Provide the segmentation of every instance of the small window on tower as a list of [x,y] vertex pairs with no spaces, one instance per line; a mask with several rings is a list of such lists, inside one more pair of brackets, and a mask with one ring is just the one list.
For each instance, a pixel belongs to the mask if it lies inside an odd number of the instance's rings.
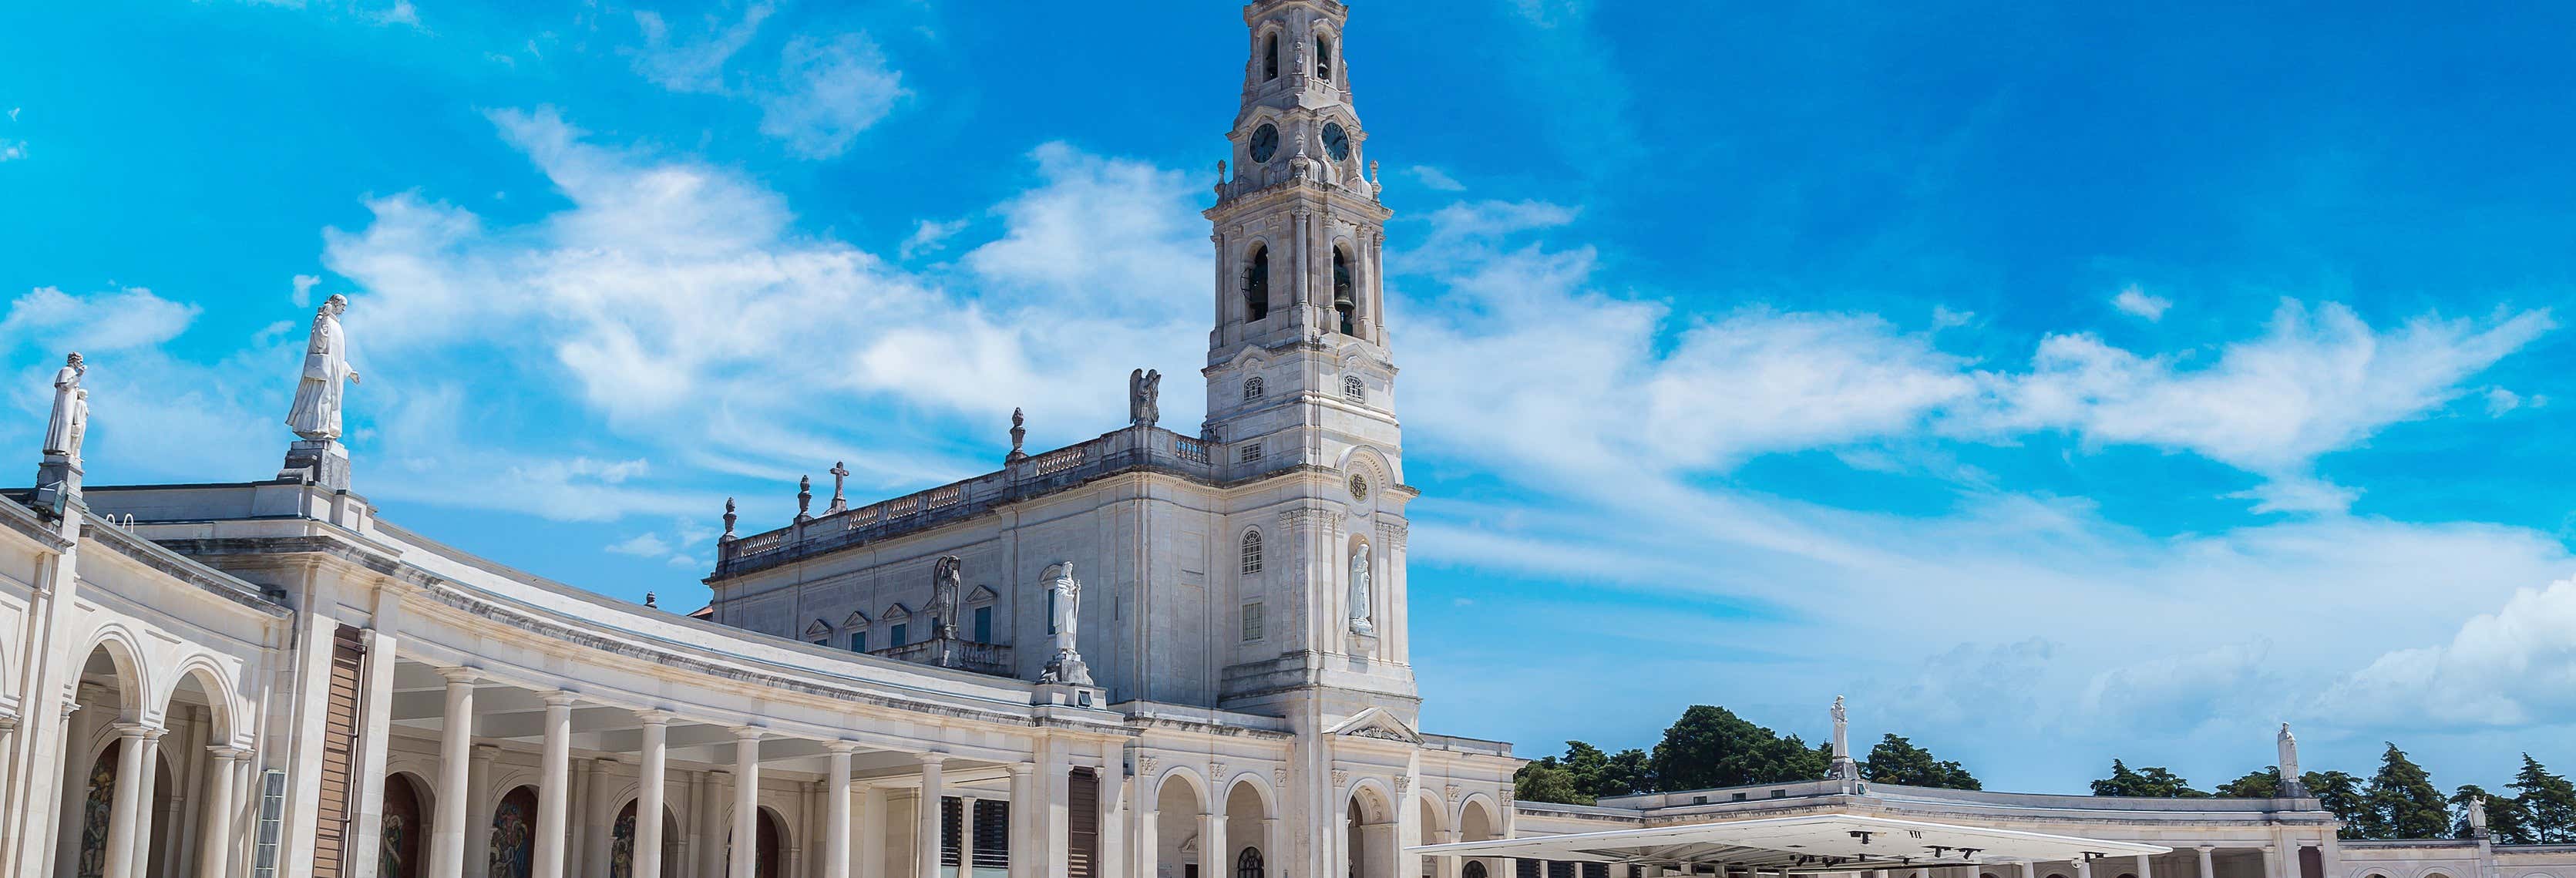
[[1265,318],[1268,310],[1269,286],[1269,259],[1266,247],[1256,244],[1251,254],[1245,261],[1241,281],[1241,288],[1245,304],[1247,321],[1258,321]]
[[1260,641],[1264,635],[1263,604],[1258,602],[1243,604],[1240,625],[1242,642]]
[[1245,574],[1258,573],[1263,569],[1262,553],[1263,549],[1260,533],[1256,530],[1247,532],[1242,539],[1241,548],[1241,562],[1240,571]]
[[1257,441],[1248,442],[1238,448],[1238,463],[1244,463],[1258,462],[1264,456],[1262,443]]
[[1259,375],[1247,378],[1243,385],[1242,398],[1243,402],[1251,402],[1261,399],[1265,392],[1264,381]]
[[1263,65],[1265,81],[1278,79],[1280,65],[1280,45],[1278,33],[1272,33],[1266,38]]
[[1316,39],[1317,67],[1317,74],[1319,78],[1328,81],[1333,78],[1333,43],[1329,37],[1319,35]]
[[1364,382],[1358,376],[1346,377],[1343,383],[1343,393],[1348,402],[1366,404],[1366,390]]

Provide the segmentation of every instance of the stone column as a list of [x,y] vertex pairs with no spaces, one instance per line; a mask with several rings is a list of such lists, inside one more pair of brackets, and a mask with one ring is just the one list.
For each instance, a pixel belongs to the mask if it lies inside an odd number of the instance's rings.
[[2198,878],[2215,878],[2213,862],[2213,853],[2215,849],[2211,846],[2203,845],[2196,848],[2198,868]]
[[858,833],[859,849],[856,878],[885,878],[885,868],[889,850],[888,792],[885,787],[871,783],[862,791],[861,816],[862,824]]
[[237,769],[248,752],[223,745],[208,747],[210,757],[208,790],[201,804],[203,808],[198,878],[225,878],[234,846],[233,816],[236,809],[234,786]]
[[[1460,878],[1463,866],[1461,857],[1453,855],[1445,855],[1436,858],[1434,865],[1437,878]],[[1437,837],[1429,841],[1436,843],[1446,844],[1460,841],[1460,831],[1456,829],[1437,830]]]
[[464,828],[466,840],[463,867],[465,878],[489,878],[489,862],[488,853],[492,828],[492,815],[483,809],[493,798],[491,792],[491,768],[499,749],[497,745],[482,744],[472,746],[469,767],[468,795],[470,800],[464,804],[466,814]]
[[667,732],[670,715],[657,711],[639,712],[642,730],[636,827],[634,831],[633,870],[632,878],[661,878],[666,785]]
[[[612,758],[593,759],[588,787],[588,800],[584,806],[587,822],[583,835],[583,874],[592,878],[609,878],[612,827],[617,803],[611,791],[610,767],[616,763]],[[645,815],[639,810],[639,824]]]
[[1008,848],[1007,871],[1008,878],[1036,878],[1050,867],[1041,858],[1050,855],[1046,845],[1040,843],[1033,831],[1040,811],[1052,804],[1036,795],[1035,766],[1027,763],[1017,763],[1009,766],[1010,784],[1007,819],[1010,844]]
[[440,745],[440,775],[433,811],[427,875],[431,878],[462,878],[466,837],[469,763],[472,757],[472,715],[476,674],[469,668],[442,668],[439,673],[447,679]]
[[1142,774],[1135,779],[1134,806],[1131,810],[1131,820],[1135,821],[1136,847],[1131,853],[1135,878],[1156,878],[1160,867],[1159,820],[1159,791],[1148,790],[1151,785]]
[[[1281,818],[1274,816],[1263,819],[1264,832],[1263,857],[1266,874],[1284,874],[1284,847],[1283,822]],[[1514,878],[1511,876],[1489,871],[1489,878]],[[1231,878],[1231,876],[1219,876],[1219,878]],[[1285,791],[1280,792],[1284,799]]]
[[594,774],[570,763],[567,752],[567,776],[572,790],[567,802],[567,819],[564,876],[568,878],[587,878],[588,870],[586,861],[588,816],[596,807],[590,785]]
[[[1211,792],[1210,796],[1214,801],[1199,817],[1200,861],[1200,878],[1227,878],[1223,870],[1228,860],[1227,817],[1224,811],[1225,801],[1221,794]],[[1418,878],[1418,876],[1397,876],[1397,878]]]
[[571,693],[559,691],[545,694],[544,729],[538,792],[539,804],[533,851],[532,878],[565,878],[569,782],[570,709],[575,699]]
[[2135,858],[2137,878],[2153,878],[2150,855],[2137,855]]
[[2015,864],[2019,878],[2035,878],[2035,864],[2028,861],[2024,861]]
[[[960,845],[958,855],[960,862],[955,873],[958,878],[970,878],[975,845],[975,810],[978,799],[969,793],[960,792],[961,822]],[[1020,856],[1020,851],[1006,849],[1006,854],[1015,860]],[[944,810],[944,802],[939,806]]]
[[[160,733],[160,728],[137,723],[125,723],[116,727],[119,753],[117,779],[114,785],[103,873],[104,878],[136,878],[139,870],[134,862],[138,835],[148,838],[148,828],[138,825],[143,818],[142,784],[136,781],[152,766],[146,761],[146,741]],[[76,845],[61,852],[66,857],[77,858],[79,849]]]
[[2261,850],[2265,878],[2286,878],[2287,873],[2283,867],[2281,855],[2281,846],[2277,844],[2265,844]]
[[920,756],[921,791],[917,811],[915,852],[916,868],[914,878],[938,878],[941,843],[942,781],[943,754],[925,753]]
[[822,878],[849,878],[851,859],[851,763],[855,745],[844,740],[829,743],[825,799],[825,847]]
[[[81,847],[81,821],[62,819],[63,815],[79,813],[87,794],[87,780],[95,761],[87,745],[96,735],[98,725],[106,719],[109,708],[94,701],[88,705],[80,703],[82,695],[89,694],[93,687],[82,685],[62,705],[61,727],[66,730],[57,750],[62,764],[56,796],[53,841],[53,873],[56,878],[76,878]],[[40,854],[29,859],[30,864],[45,862]],[[42,770],[31,765],[30,770]]]
[[2092,878],[2091,861],[2087,858],[2079,856],[2073,863],[2075,870],[2075,878]]
[[[161,815],[152,808],[158,794],[157,785],[161,760],[159,756],[160,742],[168,730],[165,726],[148,731],[143,740],[143,772],[137,779],[139,800],[134,813],[137,819],[130,873],[135,878],[147,878],[152,857],[155,828]],[[118,785],[123,786],[125,778],[120,776]]]
[[759,772],[759,742],[762,730],[755,727],[737,727],[732,730],[736,738],[734,781],[735,786],[733,823],[730,837],[729,878],[756,878]]

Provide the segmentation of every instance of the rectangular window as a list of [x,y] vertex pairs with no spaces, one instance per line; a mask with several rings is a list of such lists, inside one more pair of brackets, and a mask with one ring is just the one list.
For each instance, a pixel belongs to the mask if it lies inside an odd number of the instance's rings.
[[1263,460],[1263,446],[1259,441],[1245,443],[1238,447],[1238,463],[1248,463]]
[[1259,602],[1243,604],[1240,623],[1241,627],[1241,640],[1245,642],[1260,641],[1264,636],[1264,604]]
[[868,651],[868,640],[866,631],[860,631],[850,634],[849,647],[851,651],[863,653]]
[[891,628],[889,647],[900,647],[908,644],[908,624],[896,624]]
[[992,607],[978,607],[973,612],[973,641],[980,643],[992,643]]

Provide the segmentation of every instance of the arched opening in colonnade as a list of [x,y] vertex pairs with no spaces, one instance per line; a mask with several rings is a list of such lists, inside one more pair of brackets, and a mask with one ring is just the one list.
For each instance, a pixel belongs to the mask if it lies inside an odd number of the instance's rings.
[[[610,878],[634,878],[639,800],[629,799],[616,817],[612,828],[610,858]],[[680,840],[684,837],[675,813],[666,805],[663,813],[659,878],[678,878],[681,869]]]
[[1213,868],[1202,871],[1202,878],[1265,878],[1271,862],[1275,860],[1273,848],[1279,840],[1271,837],[1275,817],[1264,789],[1248,777],[1229,786],[1224,805],[1226,849],[1207,858]]
[[74,686],[78,707],[70,716],[61,761],[63,775],[55,852],[58,877],[105,875],[110,842],[116,832],[119,785],[144,772],[142,757],[139,738],[122,734],[118,726],[140,721],[144,696],[139,663],[122,641],[110,639],[94,646],[85,658]]
[[[1464,842],[1496,840],[1504,837],[1502,823],[1489,800],[1479,796],[1470,798],[1460,808],[1457,840]],[[1470,859],[1461,865],[1460,878],[1492,878],[1503,875],[1510,871],[1508,862],[1497,858]]]
[[1374,786],[1364,785],[1353,790],[1345,809],[1345,842],[1348,855],[1345,875],[1349,878],[1396,878],[1398,820],[1394,804]]
[[383,795],[379,852],[378,878],[422,878],[424,859],[429,849],[430,817],[433,813],[425,782],[408,773],[394,773],[387,776]]
[[[1435,844],[1450,840],[1443,803],[1426,789],[1417,791],[1414,796],[1417,818],[1416,824],[1418,835],[1415,844]],[[1409,854],[1404,854],[1401,860],[1412,865],[1418,878],[1439,878],[1438,864],[1442,858]]]
[[486,878],[530,878],[533,868],[539,791],[534,786],[522,785],[504,795],[492,812]]
[[[783,819],[771,808],[762,806],[755,809],[754,878],[782,878],[782,851],[786,848],[787,836]],[[717,867],[720,875],[729,875],[735,841],[729,828]],[[727,826],[731,825],[729,816]],[[667,853],[665,863],[669,862]]]
[[1212,864],[1223,862],[1224,853],[1208,853],[1200,836],[1206,798],[1196,777],[1185,772],[1174,772],[1164,778],[1157,789],[1154,819],[1157,844],[1155,863],[1160,867],[1150,874],[1165,878],[1225,878]]

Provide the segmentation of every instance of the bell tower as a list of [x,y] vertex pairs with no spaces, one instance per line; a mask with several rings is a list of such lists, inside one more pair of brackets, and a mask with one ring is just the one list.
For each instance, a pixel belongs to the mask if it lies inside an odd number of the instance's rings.
[[1409,660],[1404,567],[1405,505],[1416,493],[1403,480],[1393,361],[1382,298],[1384,207],[1366,155],[1366,131],[1355,109],[1343,36],[1349,8],[1336,0],[1256,0],[1243,8],[1249,50],[1227,161],[1208,211],[1216,257],[1213,328],[1206,368],[1209,449],[1239,498],[1231,540],[1244,555],[1237,593],[1281,629],[1247,645],[1226,672],[1226,707],[1257,712],[1295,711],[1297,701],[1329,718],[1378,708],[1410,722],[1419,705]]

